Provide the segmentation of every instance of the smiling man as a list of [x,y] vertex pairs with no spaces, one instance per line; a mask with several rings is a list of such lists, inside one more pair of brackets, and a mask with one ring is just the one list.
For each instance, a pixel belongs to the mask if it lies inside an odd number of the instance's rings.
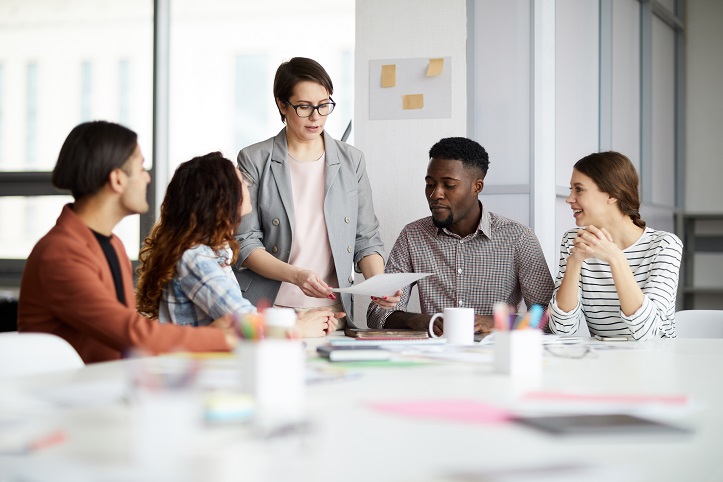
[[[443,138],[430,149],[425,194],[432,215],[409,224],[401,232],[391,252],[385,269],[386,273],[423,272],[436,274],[417,281],[422,314],[405,312],[413,285],[405,287],[400,301],[395,308],[387,310],[371,303],[367,315],[369,327],[427,329],[432,314],[440,312],[447,307],[466,307],[475,309],[475,332],[488,333],[493,325],[492,317],[494,304],[501,301],[516,306],[523,300],[527,306],[538,304],[547,307],[554,285],[537,238],[529,227],[487,211],[478,199],[489,165],[489,157],[484,148],[476,142],[466,138]],[[441,324],[435,326],[436,333],[444,330]]]
[[121,240],[111,232],[124,217],[146,212],[149,208],[145,193],[151,178],[143,166],[143,158],[135,132],[120,125],[103,121],[94,121],[77,125],[69,134],[62,147],[52,175],[52,182],[56,188],[70,191],[75,201],[65,206],[55,226],[37,243],[26,262],[21,285],[18,316],[18,331],[50,333],[62,337],[72,345],[86,363],[115,360],[135,349],[155,354],[177,350],[198,351],[229,351],[236,340],[227,318],[218,319],[209,327],[196,328],[159,323],[141,316],[136,310],[135,295],[130,261]]

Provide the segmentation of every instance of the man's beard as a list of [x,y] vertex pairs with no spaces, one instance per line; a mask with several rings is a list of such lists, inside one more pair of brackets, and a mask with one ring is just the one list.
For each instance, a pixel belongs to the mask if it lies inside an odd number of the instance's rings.
[[454,224],[454,218],[452,213],[450,213],[448,217],[444,219],[439,220],[433,216],[432,215],[433,223],[437,228],[444,229],[448,228],[452,225]]

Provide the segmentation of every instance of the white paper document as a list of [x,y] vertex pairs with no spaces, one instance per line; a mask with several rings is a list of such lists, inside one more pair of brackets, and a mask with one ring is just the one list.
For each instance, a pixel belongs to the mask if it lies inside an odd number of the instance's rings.
[[383,273],[347,288],[333,288],[332,291],[343,293],[348,293],[360,295],[374,296],[378,297],[392,295],[398,290],[419,280],[427,276],[432,275],[432,273]]

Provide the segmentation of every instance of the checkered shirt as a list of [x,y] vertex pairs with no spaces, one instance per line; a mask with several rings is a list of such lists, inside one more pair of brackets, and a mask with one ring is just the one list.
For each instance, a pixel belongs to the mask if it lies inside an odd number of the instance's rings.
[[[423,218],[405,226],[394,245],[385,269],[385,273],[425,272],[434,274],[417,282],[422,313],[429,314],[441,312],[445,307],[473,307],[477,315],[492,315],[494,304],[501,301],[517,307],[523,298],[527,307],[537,304],[547,307],[552,295],[554,284],[540,247],[539,242],[531,229],[515,221],[491,213],[483,208],[478,230],[463,238],[447,230],[435,227],[431,217]],[[406,310],[413,284],[403,288],[401,300],[394,309],[386,310],[373,303],[368,308],[367,319],[369,327],[382,328],[391,312]]]
[[229,264],[233,254],[228,247],[220,252],[215,251],[207,245],[199,245],[185,251],[176,265],[176,272],[173,279],[166,285],[159,303],[159,322],[164,323],[172,323],[182,325],[205,326],[224,315],[228,314],[254,312],[255,308],[251,302],[245,299]]

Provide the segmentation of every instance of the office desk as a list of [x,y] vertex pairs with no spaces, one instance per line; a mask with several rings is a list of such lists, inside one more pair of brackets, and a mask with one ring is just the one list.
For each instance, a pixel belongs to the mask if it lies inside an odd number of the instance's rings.
[[[597,464],[614,469],[614,474],[601,480],[680,481],[723,481],[723,340],[678,339],[632,344],[635,349],[597,351],[579,359],[546,356],[542,377],[537,384],[494,373],[490,364],[433,363],[413,366],[359,368],[357,378],[307,386],[309,429],[283,432],[264,438],[248,424],[204,428],[183,444],[191,453],[172,462],[178,471],[169,480],[229,481],[233,480],[376,481],[490,480],[481,478],[454,479],[456,473],[480,474],[517,467],[539,467],[569,464]],[[692,398],[692,408],[663,416],[666,421],[693,429],[692,436],[653,439],[634,436],[559,439],[512,423],[476,424],[406,417],[374,410],[369,404],[379,402],[441,400],[471,400],[509,408],[521,394],[531,390],[630,395],[686,395]],[[125,402],[116,401],[96,407],[24,407],[4,402],[3,414],[37,412],[37,416],[66,429],[68,441],[24,456],[0,457],[0,481],[70,480],[77,481],[164,480],[139,465],[134,457],[133,412]],[[91,365],[79,371],[33,377],[0,383],[8,401],[34,392],[83,384],[123,381],[134,360]],[[233,359],[203,361],[205,367],[234,367]],[[563,477],[544,480],[577,480]],[[161,455],[164,447],[154,448]]]

